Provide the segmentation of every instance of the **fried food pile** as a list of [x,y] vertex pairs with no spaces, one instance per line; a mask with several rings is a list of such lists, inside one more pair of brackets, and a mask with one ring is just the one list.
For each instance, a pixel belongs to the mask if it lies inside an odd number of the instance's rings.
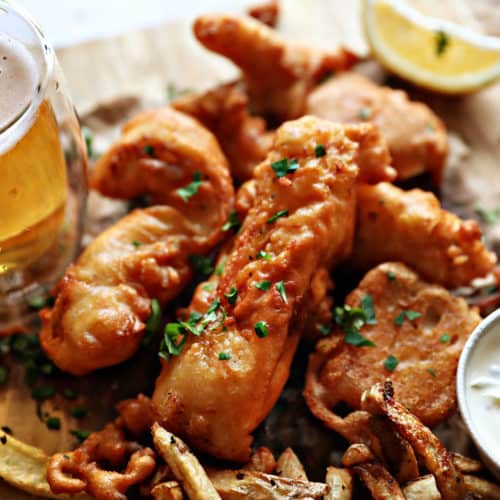
[[[447,154],[447,136],[443,123],[426,104],[410,101],[404,92],[378,86],[350,69],[358,58],[343,48],[327,52],[289,42],[273,30],[278,13],[274,1],[251,10],[254,18],[225,15],[203,15],[194,22],[194,35],[206,48],[233,61],[242,70],[240,79],[203,92],[182,96],[167,107],[143,113],[124,126],[121,136],[93,167],[90,185],[107,197],[132,200],[142,197],[142,204],[96,238],[69,269],[56,290],[55,305],[42,311],[41,346],[60,369],[78,376],[122,362],[136,353],[146,334],[150,340],[162,329],[160,350],[161,370],[150,401],[146,396],[120,404],[118,419],[87,439],[77,450],[52,456],[48,463],[47,480],[54,493],[87,493],[99,499],[126,499],[130,490],[159,499],[319,498],[342,499],[357,498],[361,482],[374,498],[464,498],[468,493],[500,498],[498,487],[474,475],[482,468],[480,462],[448,452],[429,428],[447,420],[456,411],[455,370],[465,341],[481,319],[478,310],[451,292],[491,273],[497,258],[483,244],[479,226],[443,209],[435,195],[420,189],[405,190],[392,183],[426,174],[436,187],[441,182]],[[349,442],[341,461],[327,470],[324,482],[311,482],[293,450],[285,450],[278,459],[265,447],[252,452],[253,433],[271,411],[289,378],[291,365],[301,340],[310,354],[304,390],[305,401],[316,419]],[[195,282],[188,306],[176,310],[176,320],[163,325],[160,315],[176,297],[190,284]],[[333,296],[338,275],[351,276],[344,305],[341,289]],[[220,460],[232,462],[234,469],[222,468]],[[321,81],[333,70],[337,74],[327,82]],[[204,455],[198,460],[187,446]],[[356,288],[358,273],[366,273]],[[159,349],[152,341],[144,349]]]

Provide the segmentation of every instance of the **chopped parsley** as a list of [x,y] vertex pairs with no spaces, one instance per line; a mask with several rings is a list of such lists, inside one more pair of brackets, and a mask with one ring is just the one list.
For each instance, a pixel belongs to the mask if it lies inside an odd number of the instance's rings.
[[216,277],[217,276],[221,276],[223,274],[224,268],[225,267],[224,264],[219,264],[215,270]]
[[255,323],[254,328],[255,332],[259,338],[263,338],[268,336],[268,327],[266,322],[265,321],[262,321]]
[[384,362],[384,364],[385,368],[391,372],[395,370],[399,363],[398,359],[393,355],[392,354],[388,356]]
[[295,172],[300,166],[298,162],[294,159],[288,160],[286,157],[280,160],[271,164],[271,166],[275,173],[278,178],[281,178],[287,175],[287,174]]
[[205,275],[209,275],[213,272],[213,268],[212,263],[210,257],[199,255],[190,255],[188,259],[190,265],[193,270],[197,273]]
[[500,216],[500,205],[492,209],[487,209],[483,206],[481,204],[477,204],[474,209],[476,214],[481,218],[484,223],[489,225],[495,223]]
[[135,240],[131,242],[132,245],[137,248],[141,246],[142,244],[142,243],[136,240]]
[[49,417],[46,421],[45,423],[47,428],[50,430],[60,430],[61,426],[61,422],[59,418],[57,417]]
[[442,56],[448,47],[450,43],[450,40],[448,35],[445,31],[441,30],[437,30],[435,34],[435,52],[438,57]]
[[220,352],[219,355],[218,359],[222,361],[226,361],[231,359],[231,355],[230,353]]
[[151,302],[151,311],[149,316],[146,322],[145,327],[146,334],[143,339],[143,345],[149,345],[150,342],[153,336],[160,328],[162,319],[161,308],[158,300],[155,297]]
[[396,276],[393,271],[388,271],[387,274],[388,279],[392,282],[396,281]]
[[85,417],[87,415],[88,411],[86,408],[80,407],[75,407],[70,410],[70,412],[71,416],[76,419],[81,419]]
[[215,288],[215,283],[208,283],[204,285],[203,284],[202,289],[205,291],[213,291]]
[[434,369],[433,368],[429,368],[425,370],[430,374],[431,374],[432,377],[436,377],[436,373]]
[[325,336],[329,335],[331,330],[329,325],[323,325],[325,324],[321,325],[320,324],[319,330],[322,335]]
[[372,114],[372,110],[369,108],[364,107],[360,109],[359,114],[359,118],[362,120],[369,120]]
[[193,181],[185,187],[177,189],[176,191],[179,196],[183,199],[183,201],[187,203],[191,197],[195,195],[198,191],[202,183],[202,177],[200,172],[196,172],[193,176]]
[[54,297],[50,296],[36,296],[38,297],[33,297],[29,299],[28,299],[27,303],[30,308],[36,311],[38,311],[42,309],[47,307],[51,307],[54,305],[55,301]]
[[266,223],[269,224],[273,223],[274,222],[279,219],[279,218],[288,216],[289,213],[288,210],[283,210],[278,212],[267,220]]
[[228,231],[232,229],[236,232],[240,229],[241,225],[241,223],[238,218],[237,212],[233,210],[230,213],[228,221],[222,226],[222,230],[224,231]]
[[339,325],[344,332],[344,342],[359,347],[374,347],[375,343],[363,336],[360,332],[361,327],[366,324],[368,318],[366,313],[362,307],[350,307],[348,304],[343,307],[336,307],[334,310],[334,318],[337,325]]
[[486,294],[489,295],[495,294],[498,290],[496,285],[491,285],[485,289]]
[[401,326],[403,324],[405,317],[409,320],[411,321],[416,319],[422,316],[422,314],[418,312],[410,310],[406,311],[402,311],[394,320],[394,322],[397,326]]
[[155,151],[154,147],[151,145],[145,145],[143,148],[144,153],[148,156],[152,158],[156,158]]
[[182,89],[178,88],[177,85],[170,81],[167,85],[167,100],[169,103],[176,99],[176,98],[180,96],[188,93],[193,92],[193,90],[188,88]]
[[272,258],[271,254],[267,253],[262,250],[260,251],[259,251],[257,255],[257,259],[272,260]]
[[[164,335],[160,347],[159,356],[168,361],[174,356],[179,355],[182,351],[187,341],[188,335],[180,323],[168,323],[165,328]],[[182,336],[182,339],[178,338]]]
[[281,281],[277,283],[275,287],[282,299],[285,304],[288,304],[288,300],[287,298],[285,286],[283,281]]
[[81,442],[85,441],[90,435],[90,432],[81,430],[79,429],[74,429],[76,430],[72,430],[69,432]]
[[377,324],[377,321],[375,316],[375,312],[373,300],[372,295],[366,294],[361,300],[360,305],[365,313],[366,317],[365,323],[370,325]]
[[229,303],[229,304],[233,305],[235,304],[237,299],[238,293],[237,289],[233,286],[231,288],[229,293],[224,294]]
[[267,291],[270,289],[271,285],[271,281],[263,281],[255,284],[255,288],[256,288],[262,291]]
[[324,146],[320,144],[318,144],[315,148],[315,155],[317,158],[322,157],[326,155],[326,150]]
[[439,338],[439,342],[445,344],[445,343],[449,343],[451,339],[450,335],[448,333],[445,333]]

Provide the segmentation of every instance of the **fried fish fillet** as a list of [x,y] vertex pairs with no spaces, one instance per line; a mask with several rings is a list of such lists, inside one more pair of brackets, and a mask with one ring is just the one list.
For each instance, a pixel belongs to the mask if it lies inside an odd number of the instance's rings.
[[191,94],[177,98],[172,104],[174,108],[196,118],[216,136],[230,164],[232,177],[240,181],[245,181],[252,178],[254,168],[265,158],[271,146],[273,138],[273,132],[266,131],[266,123],[262,118],[250,115],[248,107],[248,98],[241,84],[237,82],[221,85],[202,94]]
[[422,103],[410,101],[404,91],[379,86],[363,76],[355,73],[342,73],[317,88],[308,96],[307,113],[337,122],[346,123],[371,122],[378,126],[387,141],[393,161],[393,165],[398,173],[398,179],[406,179],[429,171],[435,183],[441,182],[448,150],[446,129],[443,123],[429,107]]
[[189,262],[190,256],[208,253],[223,237],[222,227],[232,207],[234,194],[227,162],[212,134],[193,119],[169,108],[163,108],[139,115],[124,127],[122,136],[98,162],[92,175],[92,187],[111,197],[128,199],[147,194],[155,205],[148,208],[135,210],[98,236],[68,270],[58,285],[55,306],[42,312],[41,344],[48,355],[62,371],[79,375],[124,361],[136,351],[144,334],[146,321],[151,311],[151,302],[154,297],[163,305],[177,295],[193,276]]
[[365,271],[380,263],[388,261],[401,261],[413,268],[424,278],[432,282],[451,288],[467,285],[475,278],[484,276],[493,270],[497,257],[485,248],[481,236],[481,231],[477,223],[471,220],[463,221],[455,215],[441,208],[438,200],[433,194],[417,189],[404,191],[389,183],[380,183],[373,186],[363,185],[358,187],[355,243],[350,262],[354,267]]
[[399,400],[427,425],[433,426],[446,419],[455,408],[456,402],[455,377],[459,357],[466,340],[481,319],[476,309],[469,308],[464,300],[453,296],[442,287],[424,282],[418,275],[401,263],[385,263],[370,271],[345,301],[351,307],[359,307],[369,296],[374,304],[375,322],[361,326],[361,334],[376,345],[359,347],[334,338],[342,335],[339,330],[335,336],[321,340],[310,358],[305,391],[306,401],[313,414],[325,421],[325,410],[329,411],[342,401],[355,410],[361,409],[361,395],[373,385],[391,379],[398,395]]
[[194,23],[194,34],[205,47],[229,59],[241,69],[248,91],[253,112],[259,115],[268,116],[281,121],[301,117],[305,113],[307,95],[316,83],[328,73],[349,68],[358,60],[356,56],[344,49],[331,52],[326,52],[286,41],[272,29],[260,22],[250,17],[217,14],[200,16]]
[[[189,307],[190,312],[200,313],[189,327],[196,335],[182,329],[184,347],[180,354],[163,363],[162,371],[156,383],[153,400],[159,422],[188,441],[192,446],[219,458],[240,461],[248,459],[253,431],[266,416],[276,401],[287,379],[307,311],[306,294],[318,269],[327,268],[350,251],[353,220],[354,186],[358,170],[357,159],[366,157],[359,151],[369,143],[362,140],[372,132],[372,126],[340,126],[312,117],[305,117],[299,120],[286,123],[278,129],[274,145],[266,160],[255,171],[255,199],[228,255],[216,289],[198,288]],[[273,168],[276,162],[293,166],[293,170],[279,178]],[[316,155],[318,145],[324,147],[324,155]]]

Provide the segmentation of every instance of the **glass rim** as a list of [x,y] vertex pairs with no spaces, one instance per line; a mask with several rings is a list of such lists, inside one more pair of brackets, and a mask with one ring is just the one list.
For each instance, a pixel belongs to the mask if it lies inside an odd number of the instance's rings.
[[[28,106],[5,127],[0,130],[0,147],[3,138],[10,134],[15,130],[22,127],[27,121],[31,122],[36,112],[46,97],[53,74],[55,61],[55,53],[40,27],[28,11],[16,3],[10,0],[0,0],[0,17],[5,14],[12,14],[22,21],[34,36],[35,46],[40,52],[41,57],[37,59],[37,65],[40,71],[40,79]],[[13,148],[18,141],[11,145]],[[26,134],[22,134],[19,140],[25,135]],[[14,37],[16,34],[8,34]]]

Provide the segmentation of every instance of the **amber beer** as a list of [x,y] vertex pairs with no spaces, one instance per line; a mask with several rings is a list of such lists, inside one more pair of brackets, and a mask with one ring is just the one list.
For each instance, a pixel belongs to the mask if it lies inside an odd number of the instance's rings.
[[24,136],[11,149],[0,153],[0,274],[22,267],[37,260],[50,246],[54,241],[63,221],[67,188],[65,159],[59,138],[58,126],[49,102],[45,101],[38,108],[32,125]]

